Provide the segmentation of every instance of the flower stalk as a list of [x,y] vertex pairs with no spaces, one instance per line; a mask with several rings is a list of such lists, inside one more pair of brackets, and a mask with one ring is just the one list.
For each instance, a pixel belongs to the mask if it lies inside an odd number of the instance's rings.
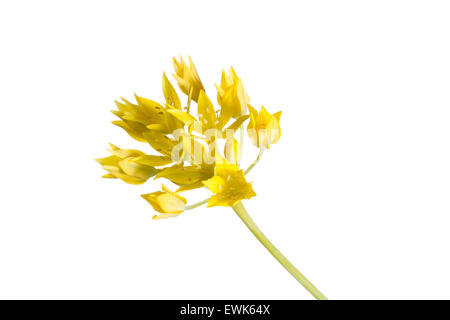
[[185,210],[191,210],[196,208],[204,204],[208,203],[208,202],[210,198],[209,197],[206,199],[196,203],[189,206],[187,206],[186,205]]
[[257,164],[260,160],[262,156],[265,149],[263,148],[265,147],[261,147],[258,155],[256,159],[245,171],[245,175],[247,175]]
[[253,234],[270,253],[292,276],[307,290],[318,300],[327,300],[327,297],[316,288],[294,265],[275,247],[259,228],[250,216],[240,201],[232,207],[232,208],[248,228]]

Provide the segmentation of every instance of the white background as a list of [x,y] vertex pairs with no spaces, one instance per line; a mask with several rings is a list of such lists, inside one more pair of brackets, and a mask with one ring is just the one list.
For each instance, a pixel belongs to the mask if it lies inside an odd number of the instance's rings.
[[[162,102],[161,81],[162,72],[172,73],[171,56],[191,54],[210,97],[215,98],[214,83],[219,83],[221,69],[233,65],[244,83],[254,106],[265,105],[271,113],[282,110],[282,140],[270,149],[249,177],[258,196],[244,203],[263,231],[307,277],[332,299],[449,299],[450,191],[450,4],[446,1],[36,1],[3,1],[0,5],[1,196],[0,205],[0,298],[240,299],[311,299],[310,295],[266,252],[229,208],[201,208],[171,220],[152,221],[153,210],[139,195],[160,188],[160,181],[151,181],[142,186],[128,185],[119,180],[100,179],[104,172],[93,159],[105,156],[108,142],[149,151],[146,145],[135,142],[112,123],[113,100],[121,96],[132,99],[134,93]],[[247,144],[246,165],[255,157],[255,149]],[[204,196],[196,194],[193,201]]]

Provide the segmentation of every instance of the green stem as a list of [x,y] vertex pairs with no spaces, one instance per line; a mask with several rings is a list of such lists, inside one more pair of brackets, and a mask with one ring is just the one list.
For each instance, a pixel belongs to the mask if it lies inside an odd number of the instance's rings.
[[239,217],[254,235],[261,243],[272,255],[293,277],[318,300],[327,300],[326,296],[321,293],[289,260],[274,246],[258,227],[253,220],[249,215],[244,207],[241,202],[239,202],[232,207]]
[[210,198],[208,198],[204,200],[189,206],[186,206],[184,210],[190,210],[198,207],[202,205],[207,203],[208,202]]

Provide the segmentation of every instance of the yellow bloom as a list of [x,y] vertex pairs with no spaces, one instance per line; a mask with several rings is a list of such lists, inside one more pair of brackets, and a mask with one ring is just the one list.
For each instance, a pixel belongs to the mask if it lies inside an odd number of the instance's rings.
[[200,91],[205,89],[200,79],[194,64],[190,56],[189,59],[189,66],[181,57],[179,62],[173,57],[173,63],[175,72],[174,76],[182,92],[191,97],[191,99],[197,102],[199,97]]
[[162,108],[162,106],[155,102],[151,101],[151,104],[141,105],[143,104],[136,105],[123,98],[122,97],[122,102],[115,101],[118,110],[110,111],[115,115],[121,119],[112,123],[122,128],[133,138],[144,143],[145,139],[142,135],[148,131],[147,126],[148,125],[162,122],[163,114],[159,112]]
[[[113,121],[114,124],[122,128],[133,138],[141,142],[146,142],[145,134],[152,130],[154,130],[166,133],[170,133],[179,128],[183,127],[183,124],[179,121],[171,114],[167,112],[167,108],[154,101],[135,95],[137,104],[133,104],[122,97],[122,102],[115,101],[118,110],[110,111],[115,115],[121,119],[117,121]],[[178,97],[173,95],[174,91],[169,89],[170,83],[165,86],[167,106],[170,108],[175,108],[180,105],[176,98]]]
[[247,128],[248,135],[251,140],[253,144],[260,148],[269,148],[269,144],[275,144],[279,140],[281,135],[280,124],[281,111],[274,114],[270,114],[263,106],[259,114],[254,108],[249,105],[248,107],[250,111],[250,120],[249,124]]
[[204,185],[216,195],[211,197],[208,203],[208,207],[217,206],[233,206],[241,200],[245,199],[249,199],[256,196],[251,184],[246,181],[243,170],[239,170],[237,166],[233,164],[217,164],[215,171],[215,176],[208,180],[203,182]]
[[176,216],[183,212],[187,202],[185,198],[177,194],[177,192],[173,192],[164,185],[162,185],[163,191],[159,191],[147,194],[142,195],[143,198],[150,203],[154,210],[162,214],[153,216],[153,219],[159,219],[171,217]]
[[232,67],[228,75],[222,70],[222,75],[220,87],[216,85],[217,93],[217,99],[221,107],[221,121],[225,123],[231,118],[237,118],[245,114],[247,110],[247,105],[249,102],[249,98],[247,94],[244,89],[242,82],[238,77],[235,72]]
[[102,177],[107,178],[118,178],[129,184],[142,184],[157,173],[159,170],[138,160],[146,156],[145,153],[137,150],[127,149],[121,149],[111,144],[110,143],[112,156],[96,159],[108,173]]

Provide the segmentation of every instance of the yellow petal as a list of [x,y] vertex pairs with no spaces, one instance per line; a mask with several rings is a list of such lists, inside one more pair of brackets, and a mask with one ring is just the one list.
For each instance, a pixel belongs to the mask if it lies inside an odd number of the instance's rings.
[[231,130],[235,131],[251,116],[249,115],[245,115],[238,117],[232,124],[225,129],[225,131],[227,130]]
[[181,110],[175,109],[171,109],[166,111],[176,118],[181,121],[188,126],[194,123],[196,120],[193,116],[188,113]]
[[136,178],[144,180],[148,180],[151,177],[157,174],[158,170],[151,166],[148,166],[137,163],[132,157],[121,160],[118,164],[118,165],[126,175]]
[[169,193],[166,193],[158,197],[159,204],[164,213],[180,213],[185,210],[184,209],[186,203],[186,199],[178,195]]
[[151,204],[155,211],[165,214],[168,213],[172,214],[176,213],[180,213],[184,211],[185,206],[186,202],[186,199],[174,193],[170,193],[159,191],[154,193],[146,194],[142,195],[143,198]]
[[117,163],[122,159],[119,157],[114,155],[106,157],[95,159],[95,160],[103,166],[112,166],[117,165]]
[[267,126],[267,144],[274,144],[279,141],[279,140],[281,136],[281,132],[280,128],[279,121],[275,116],[272,116],[269,121],[268,125]]
[[173,193],[166,185],[162,184],[162,190],[165,192],[169,193]]
[[222,70],[221,84],[220,87],[223,90],[225,90],[233,84],[233,79],[232,77],[227,75],[225,71],[226,70]]
[[173,217],[176,217],[180,215],[180,213],[165,213],[163,214],[155,215],[151,218],[154,220],[165,219]]
[[144,134],[144,136],[146,140],[155,150],[168,157],[171,157],[171,153],[173,148],[175,147],[177,143],[176,141],[172,140],[163,133],[156,131],[150,130],[150,131]]
[[208,188],[211,192],[216,193],[220,192],[221,189],[225,183],[224,179],[223,178],[218,176],[214,176],[206,181],[203,181],[203,185]]
[[113,175],[114,174],[109,173],[102,176],[102,178],[105,178],[115,179],[118,178]]
[[243,170],[239,170],[239,169],[236,165],[227,163],[229,164],[225,164],[217,165],[215,169],[215,175],[218,176],[225,178],[227,178],[232,175],[234,175]]
[[273,116],[278,120],[276,121],[280,122],[280,118],[281,118],[282,111],[280,111],[278,112],[273,114]]
[[249,125],[255,126],[253,125],[255,124],[258,114],[257,110],[250,105],[248,105],[248,107],[250,114],[250,120],[251,120]]
[[105,170],[110,172],[110,176],[111,175],[127,183],[137,185],[142,184],[147,180],[136,177],[130,176],[124,173],[119,167],[115,166],[108,166],[104,165],[106,166],[102,166]]
[[175,130],[180,129],[182,129],[184,126],[183,122],[179,120],[171,113],[168,112],[171,110],[178,110],[176,109],[169,109],[170,106],[166,106],[168,107],[166,110],[165,116],[165,120],[164,122],[167,128],[167,133],[172,134]]
[[195,183],[205,178],[205,174],[202,172],[201,167],[193,166],[186,166],[186,167],[178,165],[174,165],[174,166],[162,169],[155,177],[155,179],[160,178],[165,178],[176,184],[181,185],[187,185]]
[[262,128],[266,128],[267,124],[269,121],[272,115],[266,110],[264,106],[263,105],[260,112],[258,115],[257,121],[262,130]]
[[217,117],[213,106],[210,100],[204,91],[202,90],[200,93],[198,101],[198,110],[202,123],[208,128],[215,128],[217,120]]
[[121,149],[118,147],[110,143],[109,146],[110,144],[111,149],[107,150],[109,151],[114,155],[122,159],[124,159],[130,157],[136,157],[140,156],[145,155],[145,153],[138,150],[130,149]]
[[156,102],[146,98],[142,97],[139,96],[135,94],[135,98],[138,103],[138,104],[142,109],[145,114],[150,117],[155,117],[155,121],[151,121],[154,123],[158,123],[162,118],[164,114],[164,109],[162,105]]
[[191,57],[192,56],[189,56],[190,68],[191,71],[194,79],[196,81],[200,81],[200,79],[198,73]]
[[197,189],[203,187],[203,185],[202,181],[198,181],[198,182],[192,184],[180,186],[176,191],[177,192],[182,192]]
[[166,76],[164,72],[163,75],[163,93],[166,100],[166,103],[178,109],[181,109],[181,104],[178,96],[175,90]]
[[227,139],[225,143],[224,150],[224,154],[227,161],[234,164],[239,163],[241,156],[239,144],[233,137],[231,139]]
[[243,171],[238,169],[236,165],[232,164],[221,164],[216,166],[216,171],[215,176],[202,183],[215,194],[210,199],[207,207],[216,206],[232,206],[244,199],[248,199],[256,195],[250,183],[246,181]]
[[238,109],[236,114],[232,117],[236,118],[240,116],[245,114],[247,110],[247,106],[250,100],[245,90],[241,80],[239,79],[237,83],[236,92],[237,99],[239,103],[237,106]]
[[164,124],[150,124],[152,125],[148,125],[147,128],[148,129],[155,131],[158,131],[164,133],[170,133],[166,125]]
[[143,136],[143,131],[144,133],[147,129],[144,125],[142,130],[138,129],[135,126],[134,128],[129,125],[129,123],[124,122],[126,121],[122,121],[116,120],[118,121],[112,121],[113,124],[122,128],[123,129],[134,139],[141,142],[145,142],[146,141],[144,137]]
[[180,57],[180,62],[177,61],[175,57],[172,58],[174,69],[177,75],[179,74],[183,75],[185,63],[182,57]]
[[133,106],[130,102],[130,104],[123,103],[116,100],[114,100],[114,102],[118,109],[120,113],[125,114],[123,113],[128,113],[133,112],[133,109],[137,106]]
[[192,100],[197,101],[198,101],[199,94],[203,89],[204,91],[204,87],[201,81],[196,68],[190,56],[189,55],[190,69],[192,80],[192,87],[191,85],[192,92],[188,93],[191,95]]
[[170,157],[151,155],[143,155],[138,157],[134,159],[134,162],[149,166],[162,166],[167,165],[173,162]]
[[191,90],[191,86],[189,81],[184,79],[178,75],[177,74],[173,74],[173,76],[177,82],[178,85],[180,89],[184,94],[189,95]]

